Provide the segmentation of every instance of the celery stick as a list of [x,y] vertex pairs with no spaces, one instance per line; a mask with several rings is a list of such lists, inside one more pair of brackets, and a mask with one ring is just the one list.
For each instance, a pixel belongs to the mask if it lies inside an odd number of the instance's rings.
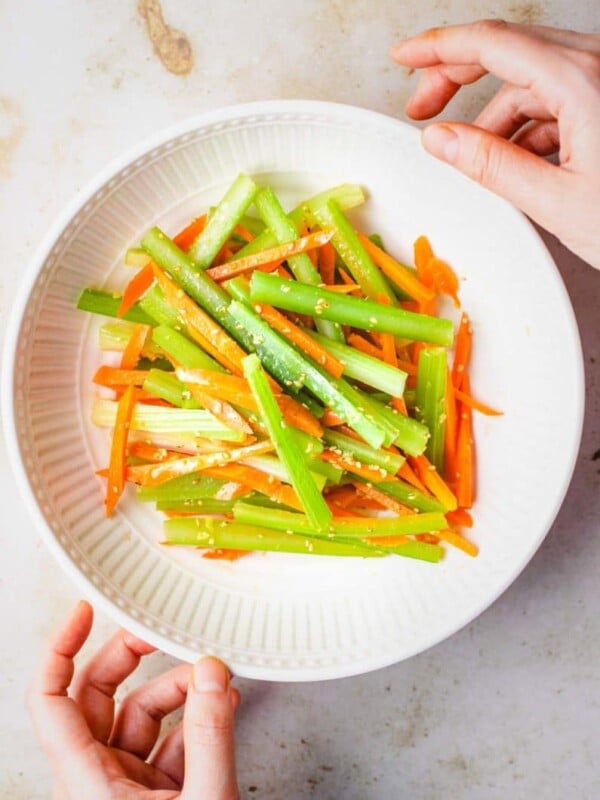
[[[255,199],[255,205],[266,225],[272,232],[278,244],[283,245],[298,238],[298,229],[286,214],[271,187],[265,187],[258,192]],[[318,286],[322,281],[319,273],[306,253],[302,253],[287,259],[290,268],[298,281]],[[316,322],[318,330],[325,336],[336,341],[344,341],[340,324],[319,318]]]
[[426,426],[417,420],[403,414],[388,406],[384,405],[373,398],[370,398],[370,402],[377,407],[378,411],[394,426],[396,435],[392,442],[410,455],[421,455],[425,450],[429,436],[429,432]]
[[308,468],[306,459],[300,452],[295,439],[289,436],[289,430],[270,387],[257,355],[252,353],[243,360],[244,373],[278,455],[289,474],[292,485],[312,525],[318,529],[325,527],[331,518],[331,512],[324,500]]
[[[123,352],[131,337],[135,324],[127,322],[109,322],[103,324],[100,328],[98,334],[98,341],[100,349],[104,351]],[[144,345],[143,352],[144,357],[155,359],[163,355],[163,351],[152,342],[147,339]]]
[[[130,425],[131,430],[145,431],[151,433],[192,433],[196,436],[227,441],[241,441],[245,440],[245,433],[230,429],[218,420],[209,412],[203,409],[184,409],[164,407],[137,403],[135,407]],[[103,398],[96,398],[93,405],[92,418],[93,424],[103,427],[113,427],[116,419],[117,402]]]
[[[120,294],[91,288],[87,288],[82,291],[77,302],[77,309],[101,315],[112,317],[117,317],[117,312],[122,299]],[[123,315],[122,319],[132,322],[151,325],[154,324],[154,320],[136,303]]]
[[124,258],[124,265],[141,268],[149,264],[151,260],[147,254],[140,248],[134,247],[130,247],[126,252]]
[[[340,543],[304,535],[300,536],[259,527],[226,522],[209,518],[170,519],[163,524],[167,543],[172,544],[196,546],[202,548],[215,548],[294,553],[298,554],[365,557],[383,557],[383,550],[358,543]],[[268,510],[257,507],[258,512]]]
[[156,369],[151,369],[143,384],[143,390],[172,404],[181,408],[188,409],[198,409],[200,406],[183,383],[173,373],[166,373]]
[[[292,483],[289,472],[281,460],[277,457],[265,454],[251,457],[240,461],[239,463],[244,464],[272,476],[285,483]],[[316,464],[325,462],[318,462],[317,459],[312,459],[308,464],[311,475],[320,492],[323,489],[327,479],[325,475],[320,473],[312,467]]]
[[439,501],[432,497],[421,492],[409,484],[401,480],[387,481],[376,484],[376,488],[389,495],[408,507],[421,512],[428,512],[445,513],[446,509]]
[[203,498],[197,498],[195,499],[163,500],[157,501],[156,506],[157,510],[163,511],[167,511],[203,514],[231,514],[235,500],[226,500]]
[[[296,227],[304,221],[309,206],[319,208],[326,205],[328,200],[335,199],[342,209],[348,209],[362,204],[365,200],[365,196],[361,187],[355,184],[342,184],[320,193],[302,202],[287,215]],[[277,242],[276,238],[272,231],[268,228],[232,257],[232,261],[275,246]]]
[[159,286],[155,285],[149,289],[144,296],[139,302],[141,308],[158,324],[167,326],[178,329],[183,329],[185,326],[177,311],[167,303]]
[[363,290],[366,296],[375,300],[381,295],[387,297],[392,305],[396,305],[396,299],[383,274],[374,264],[359,239],[354,229],[335,200],[329,200],[326,205],[319,208],[309,205],[322,228],[332,228],[336,231],[330,241],[354,278]]
[[157,486],[140,487],[137,491],[137,499],[144,502],[182,501],[188,499],[220,499],[219,494],[228,481],[198,473],[177,477]]
[[416,414],[429,430],[430,434],[426,452],[428,457],[441,475],[444,467],[444,449],[446,412],[445,401],[447,373],[447,355],[444,348],[423,348],[419,354],[418,365],[416,399]]
[[183,335],[170,327],[159,325],[152,330],[152,341],[177,362],[188,369],[207,369],[220,372],[226,371],[217,361],[207,354],[196,344],[190,341]]
[[[360,538],[384,536],[413,535],[441,530],[447,527],[447,521],[442,513],[424,513],[397,517],[366,518],[340,517],[332,518],[326,529],[326,534],[346,538]],[[236,521],[250,525],[259,524],[265,527],[283,531],[290,531],[301,534],[314,535],[318,532],[305,514],[272,509],[267,511],[258,509],[254,506],[238,501],[234,507],[233,513]]]
[[453,341],[453,323],[449,320],[415,313],[384,305],[375,301],[356,298],[318,287],[284,279],[279,276],[255,270],[250,283],[250,295],[253,302],[263,302],[281,308],[309,315],[318,318],[326,318],[366,330],[387,333],[413,340],[449,346]]
[[402,370],[392,366],[376,358],[347,345],[332,341],[314,331],[306,329],[304,331],[317,341],[332,355],[339,359],[344,365],[344,376],[357,380],[364,384],[380,390],[394,397],[401,397],[404,391],[407,374]]
[[241,173],[235,180],[209,218],[205,227],[190,247],[189,254],[198,269],[205,269],[209,267],[219,251],[230,236],[233,230],[252,202],[258,188],[252,179]]
[[331,447],[351,456],[355,459],[362,463],[378,467],[392,474],[397,473],[405,461],[404,457],[398,454],[383,450],[378,450],[370,447],[366,444],[355,439],[330,429],[324,430],[323,437],[325,443]]

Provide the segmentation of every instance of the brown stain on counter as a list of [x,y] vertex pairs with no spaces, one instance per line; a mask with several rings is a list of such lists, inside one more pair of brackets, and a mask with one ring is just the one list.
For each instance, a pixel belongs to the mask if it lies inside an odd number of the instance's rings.
[[512,22],[520,24],[529,25],[535,24],[541,21],[544,16],[544,10],[542,2],[513,2],[507,8],[508,13],[507,18]]
[[156,0],[138,0],[138,12],[145,22],[148,35],[152,43],[154,51],[167,70],[176,75],[184,75],[189,74],[193,67],[194,59],[191,45],[185,33],[170,26],[165,22],[160,1]]

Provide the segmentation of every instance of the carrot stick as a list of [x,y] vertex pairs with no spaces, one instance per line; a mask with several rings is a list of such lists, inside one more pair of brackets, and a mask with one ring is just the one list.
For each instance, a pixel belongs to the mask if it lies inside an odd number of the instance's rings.
[[319,249],[318,267],[322,282],[327,285],[334,284],[335,278],[335,250],[329,241]]
[[248,423],[234,407],[222,399],[213,397],[209,394],[202,391],[197,385],[189,384],[189,390],[194,398],[203,407],[209,411],[218,419],[231,429],[240,431],[249,435],[253,434],[253,430]]
[[183,475],[201,471],[214,467],[237,461],[244,458],[272,451],[274,447],[270,439],[246,446],[218,452],[185,457],[177,460],[155,464],[144,465],[127,468],[127,480],[140,483],[144,486],[157,486],[173,478]]
[[207,215],[204,214],[191,221],[189,225],[179,232],[173,239],[174,243],[181,249],[187,252],[196,238],[202,233],[207,221]]
[[453,366],[452,371],[452,379],[455,389],[460,390],[462,386],[463,376],[468,366],[472,344],[472,328],[467,314],[463,312],[461,318],[456,336]]
[[426,286],[430,286],[431,276],[427,269],[430,261],[435,256],[427,237],[422,235],[417,238],[414,243],[414,262],[420,279]]
[[255,238],[251,232],[244,226],[240,222],[235,226],[234,230],[237,234],[247,242],[251,242]]
[[349,345],[362,352],[382,360],[382,352],[379,348],[372,344],[361,335],[356,333],[352,333],[347,336],[347,342]]
[[379,483],[387,480],[394,479],[384,470],[369,466],[357,461],[349,456],[341,455],[335,452],[325,449],[319,457],[323,460],[333,464],[338,467],[361,477],[366,480]]
[[264,250],[236,260],[230,264],[225,264],[207,270],[207,274],[215,280],[222,280],[252,269],[269,264],[275,269],[284,260],[292,256],[305,252],[328,242],[332,235],[333,231],[318,231],[288,243]]
[[321,423],[326,427],[336,427],[344,424],[344,420],[337,416],[334,412],[329,409],[325,409],[325,411],[320,419]]
[[202,554],[202,558],[216,560],[225,560],[231,562],[237,561],[243,557],[251,554],[252,551],[244,550],[227,549],[217,548],[218,549],[207,550]]
[[454,531],[448,530],[440,530],[436,532],[436,536],[441,540],[461,550],[471,557],[476,557],[479,551],[478,547],[473,543]]
[[229,464],[224,466],[208,469],[204,474],[218,478],[222,478],[250,486],[256,491],[258,491],[273,500],[299,510],[304,510],[292,486],[284,483],[272,476],[244,464]]
[[152,266],[152,262],[149,262],[136,273],[127,285],[123,293],[120,305],[117,311],[117,316],[122,317],[137,301],[151,286],[154,281],[154,275]]
[[456,472],[456,451],[458,426],[456,402],[456,392],[450,375],[446,383],[445,411],[446,415],[445,426],[445,434],[444,452],[445,456],[444,473],[447,479],[451,482],[455,482]]
[[422,281],[417,279],[409,270],[403,268],[402,265],[372,242],[364,235],[359,233],[359,239],[371,257],[373,261],[390,280],[402,289],[413,298],[419,302],[430,300],[435,296],[433,291],[425,285]]
[[455,307],[460,308],[460,302],[458,297],[459,283],[458,277],[452,268],[444,261],[434,256],[429,261],[426,268],[431,277],[432,284],[438,292],[449,295],[453,300]]
[[229,261],[207,269],[206,272],[214,281],[221,282],[230,279],[249,270],[260,269],[261,271],[270,272],[275,271],[284,261],[274,261],[254,267],[249,267],[244,263],[245,259],[240,259],[233,261]]
[[[314,267],[317,268],[318,262],[318,256],[315,250],[314,249],[307,251],[307,255],[311,261]],[[299,227],[298,233],[302,238],[310,234],[310,230],[304,221]]]
[[421,482],[408,462],[406,460],[398,472],[398,477],[402,478],[406,482],[410,484],[422,492],[426,494],[428,493],[426,486]]
[[456,398],[469,407],[482,413],[489,416],[501,416],[504,412],[495,409],[475,399],[469,394],[456,388],[454,391]]
[[[472,429],[472,416],[471,407],[461,402],[460,407],[457,447],[457,495],[458,505],[463,508],[471,508],[473,503],[474,487],[474,459]],[[463,384],[468,394],[470,386],[468,375],[463,374]]]
[[408,543],[414,540],[407,536],[403,535],[395,535],[397,536],[381,537],[368,537],[363,540],[370,544],[391,547],[400,546]]
[[325,494],[326,499],[330,499],[340,507],[346,507],[355,501],[357,494],[353,485],[344,485],[342,486],[336,486],[326,489]]
[[102,365],[97,371],[92,379],[95,384],[110,388],[118,387],[122,388],[129,385],[142,386],[148,374],[145,370],[124,370],[106,365]]
[[122,354],[120,365],[120,370],[133,370],[139,360],[150,329],[150,325],[137,324],[133,329],[129,340]]
[[178,311],[190,334],[201,346],[221,364],[235,374],[240,376],[243,372],[242,360],[246,355],[243,349],[207,314],[157,266],[153,264],[155,276],[167,302]]
[[128,386],[118,403],[116,419],[112,437],[105,505],[105,512],[107,517],[111,516],[117,503],[123,492],[125,483],[127,441],[129,429],[129,423],[132,415],[136,400],[135,390],[133,386]]
[[381,507],[392,511],[401,516],[414,513],[414,511],[383,492],[368,484],[354,483],[354,486],[358,494],[375,501]]
[[330,285],[324,284],[320,284],[321,288],[341,294],[350,294],[363,292],[358,284],[348,284],[342,285],[336,284]]
[[[256,402],[245,379],[235,375],[229,375],[201,369],[191,370],[177,368],[176,372],[179,379],[191,388],[194,386],[199,387],[202,392],[219,400],[241,406],[251,411],[258,411]],[[313,415],[297,400],[276,390],[275,396],[278,404],[287,422],[319,439],[322,434],[322,427]]]
[[331,374],[337,377],[341,376],[345,366],[320,344],[289,320],[276,309],[268,305],[254,304],[254,309],[270,326],[283,335],[322,366]]
[[470,528],[473,526],[473,517],[466,509],[458,508],[454,511],[446,513],[446,519],[450,524]]
[[408,456],[412,467],[415,469],[420,479],[435,498],[439,500],[446,509],[451,510],[455,510],[459,504],[454,494],[424,454],[419,456]]
[[144,459],[150,462],[156,463],[180,458],[181,454],[174,451],[170,451],[166,448],[148,444],[145,442],[137,441],[129,444],[128,449],[129,455]]

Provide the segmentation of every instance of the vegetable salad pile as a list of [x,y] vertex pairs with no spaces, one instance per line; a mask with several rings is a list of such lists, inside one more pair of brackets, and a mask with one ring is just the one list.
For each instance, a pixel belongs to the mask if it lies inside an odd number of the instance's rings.
[[111,516],[128,483],[137,486],[138,501],[153,502],[165,516],[164,543],[200,547],[206,557],[235,559],[254,551],[365,557],[405,556],[438,563],[449,544],[474,557],[479,552],[463,531],[472,526],[475,477],[472,412],[499,413],[472,398],[468,369],[473,330],[464,311],[457,326],[436,314],[443,294],[459,306],[457,277],[448,264],[435,256],[427,239],[422,236],[414,244],[414,268],[402,264],[387,252],[380,237],[357,231],[345,212],[366,200],[360,186],[345,184],[318,194],[286,213],[273,190],[241,173],[219,203],[172,238],[155,226],[125,255],[125,263],[137,270],[120,295],[88,287],[79,298],[78,308],[115,318],[100,327],[99,343],[112,360],[98,369],[93,381],[103,389],[93,404],[93,423],[112,429],[109,466],[99,473],[106,481],[106,514]]

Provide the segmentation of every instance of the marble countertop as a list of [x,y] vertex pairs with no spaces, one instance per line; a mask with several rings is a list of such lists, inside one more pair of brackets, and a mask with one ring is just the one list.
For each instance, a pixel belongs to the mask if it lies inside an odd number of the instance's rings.
[[[587,407],[582,445],[571,488],[550,534],[524,573],[487,612],[452,638],[413,659],[362,677],[317,684],[278,684],[238,681],[243,698],[238,727],[239,774],[243,797],[274,799],[371,800],[392,798],[469,800],[542,797],[587,800],[600,796],[598,731],[600,727],[600,466],[597,455],[600,444],[600,276],[545,236],[566,282],[580,326],[587,374]],[[163,0],[164,17],[175,30],[154,49],[136,1],[8,0],[0,5],[0,201],[3,256],[0,268],[0,335],[33,249],[64,204],[108,161],[150,133],[201,110],[258,99],[301,97],[345,102],[400,116],[414,80],[388,60],[387,49],[395,39],[430,25],[490,16],[591,30],[599,25],[597,0],[531,2],[475,0],[306,0],[301,4],[225,0],[219,4]],[[34,800],[50,797],[51,778],[24,711],[23,692],[43,641],[75,601],[77,592],[40,543],[19,497],[0,442],[0,503],[3,509],[0,620],[3,653],[0,686],[4,722],[0,730],[0,797]],[[446,114],[468,120],[494,88],[489,79],[460,93]],[[154,655],[142,666],[142,676],[156,675],[173,662],[165,655]],[[113,623],[99,615],[90,649],[113,631]]]

